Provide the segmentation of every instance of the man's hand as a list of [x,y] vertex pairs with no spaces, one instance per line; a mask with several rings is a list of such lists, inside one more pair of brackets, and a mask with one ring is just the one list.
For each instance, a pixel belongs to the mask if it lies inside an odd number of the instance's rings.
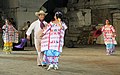
[[44,33],[43,33],[40,35],[41,39],[44,35]]
[[30,40],[30,36],[27,36],[27,39]]

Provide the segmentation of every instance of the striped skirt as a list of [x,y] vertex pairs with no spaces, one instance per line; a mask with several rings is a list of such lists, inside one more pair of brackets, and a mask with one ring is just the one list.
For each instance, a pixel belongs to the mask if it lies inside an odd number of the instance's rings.
[[113,44],[106,44],[106,48],[108,54],[109,52],[110,54],[114,52],[115,52],[115,45]]
[[43,63],[44,64],[51,64],[58,65],[58,61],[60,54],[61,53],[55,50],[46,50],[45,52],[44,50]]

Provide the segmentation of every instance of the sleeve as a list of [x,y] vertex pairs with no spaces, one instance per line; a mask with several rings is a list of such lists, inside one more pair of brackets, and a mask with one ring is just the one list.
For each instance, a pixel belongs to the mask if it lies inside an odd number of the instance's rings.
[[6,25],[5,25],[2,27],[3,31],[6,27]]
[[104,25],[101,29],[102,33],[103,32],[105,28]]
[[33,29],[35,28],[35,24],[33,22],[28,29],[26,33],[26,35],[30,36],[30,34],[31,34]]
[[112,32],[115,32],[115,28],[112,26],[111,28]]
[[15,29],[13,25],[12,26],[12,30],[13,28],[14,32],[18,32],[19,31]]
[[64,22],[63,25],[63,29],[64,31],[68,28]]
[[13,27],[13,29],[16,33],[18,31]]
[[45,33],[48,32],[50,30],[51,26],[50,22],[46,27],[43,32],[43,34],[47,34]]
[[43,22],[46,27],[48,25],[48,23],[44,21],[45,22]]

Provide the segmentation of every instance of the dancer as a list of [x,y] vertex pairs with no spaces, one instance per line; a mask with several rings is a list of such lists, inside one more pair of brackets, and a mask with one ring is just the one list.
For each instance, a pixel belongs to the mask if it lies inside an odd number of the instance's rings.
[[17,43],[18,41],[18,32],[13,26],[10,19],[6,19],[5,21],[5,25],[2,27],[3,31],[3,38],[4,46],[3,51],[7,53],[5,54],[11,54],[12,50],[13,42]]
[[41,42],[41,51],[45,52],[44,53],[43,61],[45,62],[42,62],[49,65],[49,66],[47,70],[51,70],[49,69],[54,68],[55,70],[58,69],[58,59],[62,51],[62,49],[64,42],[64,37],[65,31],[67,28],[66,24],[62,21],[63,14],[60,12],[56,12],[54,18],[55,20],[50,22],[47,27],[44,31],[42,35],[43,35]]
[[44,20],[44,19],[47,14],[47,12],[46,14],[43,10],[39,10],[41,11],[35,13],[35,14],[39,19],[33,22],[28,29],[26,33],[27,35],[27,39],[30,40],[30,35],[32,32],[33,29],[34,31],[34,35],[35,47],[37,51],[38,55],[37,60],[37,64],[38,66],[42,66],[45,65],[41,63],[43,60],[43,53],[41,53],[41,48],[40,50],[41,46],[41,41],[40,34],[42,33],[43,29],[45,26],[46,24],[47,26],[47,22],[45,21]]
[[106,46],[106,50],[107,54],[105,55],[109,55],[113,54],[113,53],[115,50],[115,44],[117,44],[116,40],[115,39],[116,35],[114,27],[111,25],[110,24],[109,20],[106,20],[106,25],[102,27],[102,30],[101,31],[103,32],[104,40]]

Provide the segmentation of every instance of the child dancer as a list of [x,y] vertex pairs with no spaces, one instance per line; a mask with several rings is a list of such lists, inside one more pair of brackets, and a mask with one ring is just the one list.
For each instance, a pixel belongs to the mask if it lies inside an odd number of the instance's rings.
[[12,44],[13,42],[17,43],[18,41],[18,32],[13,26],[10,19],[6,19],[5,21],[5,25],[2,27],[3,31],[3,38],[4,46],[3,51],[7,53],[5,54],[10,54],[12,51],[12,46],[13,46]]

